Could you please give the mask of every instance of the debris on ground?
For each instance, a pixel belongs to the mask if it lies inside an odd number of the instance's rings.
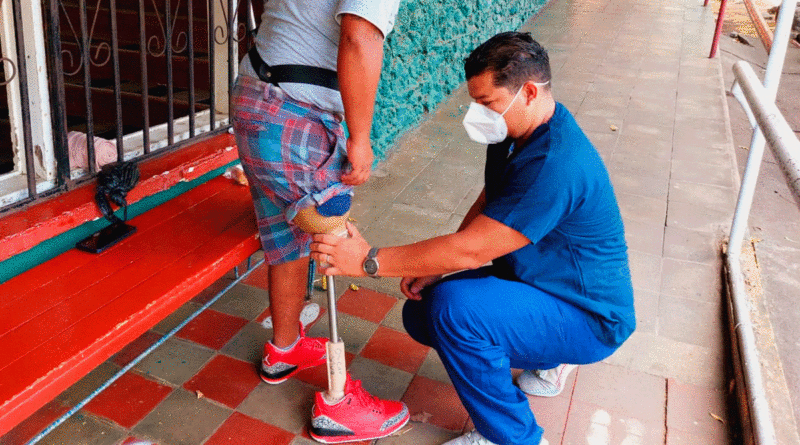
[[[749,46],[753,46],[746,37],[734,31],[729,34],[729,36],[733,39],[738,41],[738,42]]]
[[[430,417],[432,417],[432,414],[426,412],[422,412],[422,413],[417,414],[410,417],[410,420],[414,422],[427,423]]]

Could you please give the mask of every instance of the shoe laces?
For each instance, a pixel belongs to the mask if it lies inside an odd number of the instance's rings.
[[[377,408],[380,407],[380,399],[366,391],[363,387],[360,380],[350,380],[349,393],[353,396],[348,401],[349,405],[354,399],[360,406],[367,406],[371,407],[372,411],[378,413],[383,411]]]
[[[497,445],[490,441],[480,434],[477,430],[473,430],[467,434],[466,440],[469,440],[468,445]]]
[[[303,336],[301,339],[302,342],[304,342],[306,346],[310,346],[314,349],[322,349],[326,346],[324,346],[324,342],[317,338],[313,337],[307,337]]]

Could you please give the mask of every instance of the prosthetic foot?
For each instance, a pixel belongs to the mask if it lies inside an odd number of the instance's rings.
[[[394,433],[404,426],[409,418],[408,408],[402,402],[381,400],[371,395],[362,388],[360,381],[352,380],[347,376],[344,345],[338,335],[337,315],[334,280],[334,276],[326,276],[329,315],[330,339],[326,344],[328,376],[328,391],[316,393],[310,434],[315,440],[325,443],[340,443],[374,439],[384,437]],[[349,212],[349,195],[346,208],[337,215],[322,209],[308,208],[298,213],[293,222],[303,230],[310,233],[328,233],[344,237],[348,235],[345,225]]]

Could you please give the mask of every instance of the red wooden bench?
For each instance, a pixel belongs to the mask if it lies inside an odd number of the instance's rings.
[[[129,221],[138,229],[136,233],[100,254],[91,254],[72,249],[0,285],[0,437],[5,433],[197,294],[247,259],[260,248],[250,195],[247,189],[219,176]]]

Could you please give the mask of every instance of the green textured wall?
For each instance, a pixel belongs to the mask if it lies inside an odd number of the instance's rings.
[[[546,0],[403,0],[396,21],[394,30],[386,40],[383,70],[376,103],[372,137],[376,158],[383,159],[396,140],[402,133],[418,123],[444,99],[464,81],[463,60],[476,46],[499,32],[516,30],[546,4]]]

